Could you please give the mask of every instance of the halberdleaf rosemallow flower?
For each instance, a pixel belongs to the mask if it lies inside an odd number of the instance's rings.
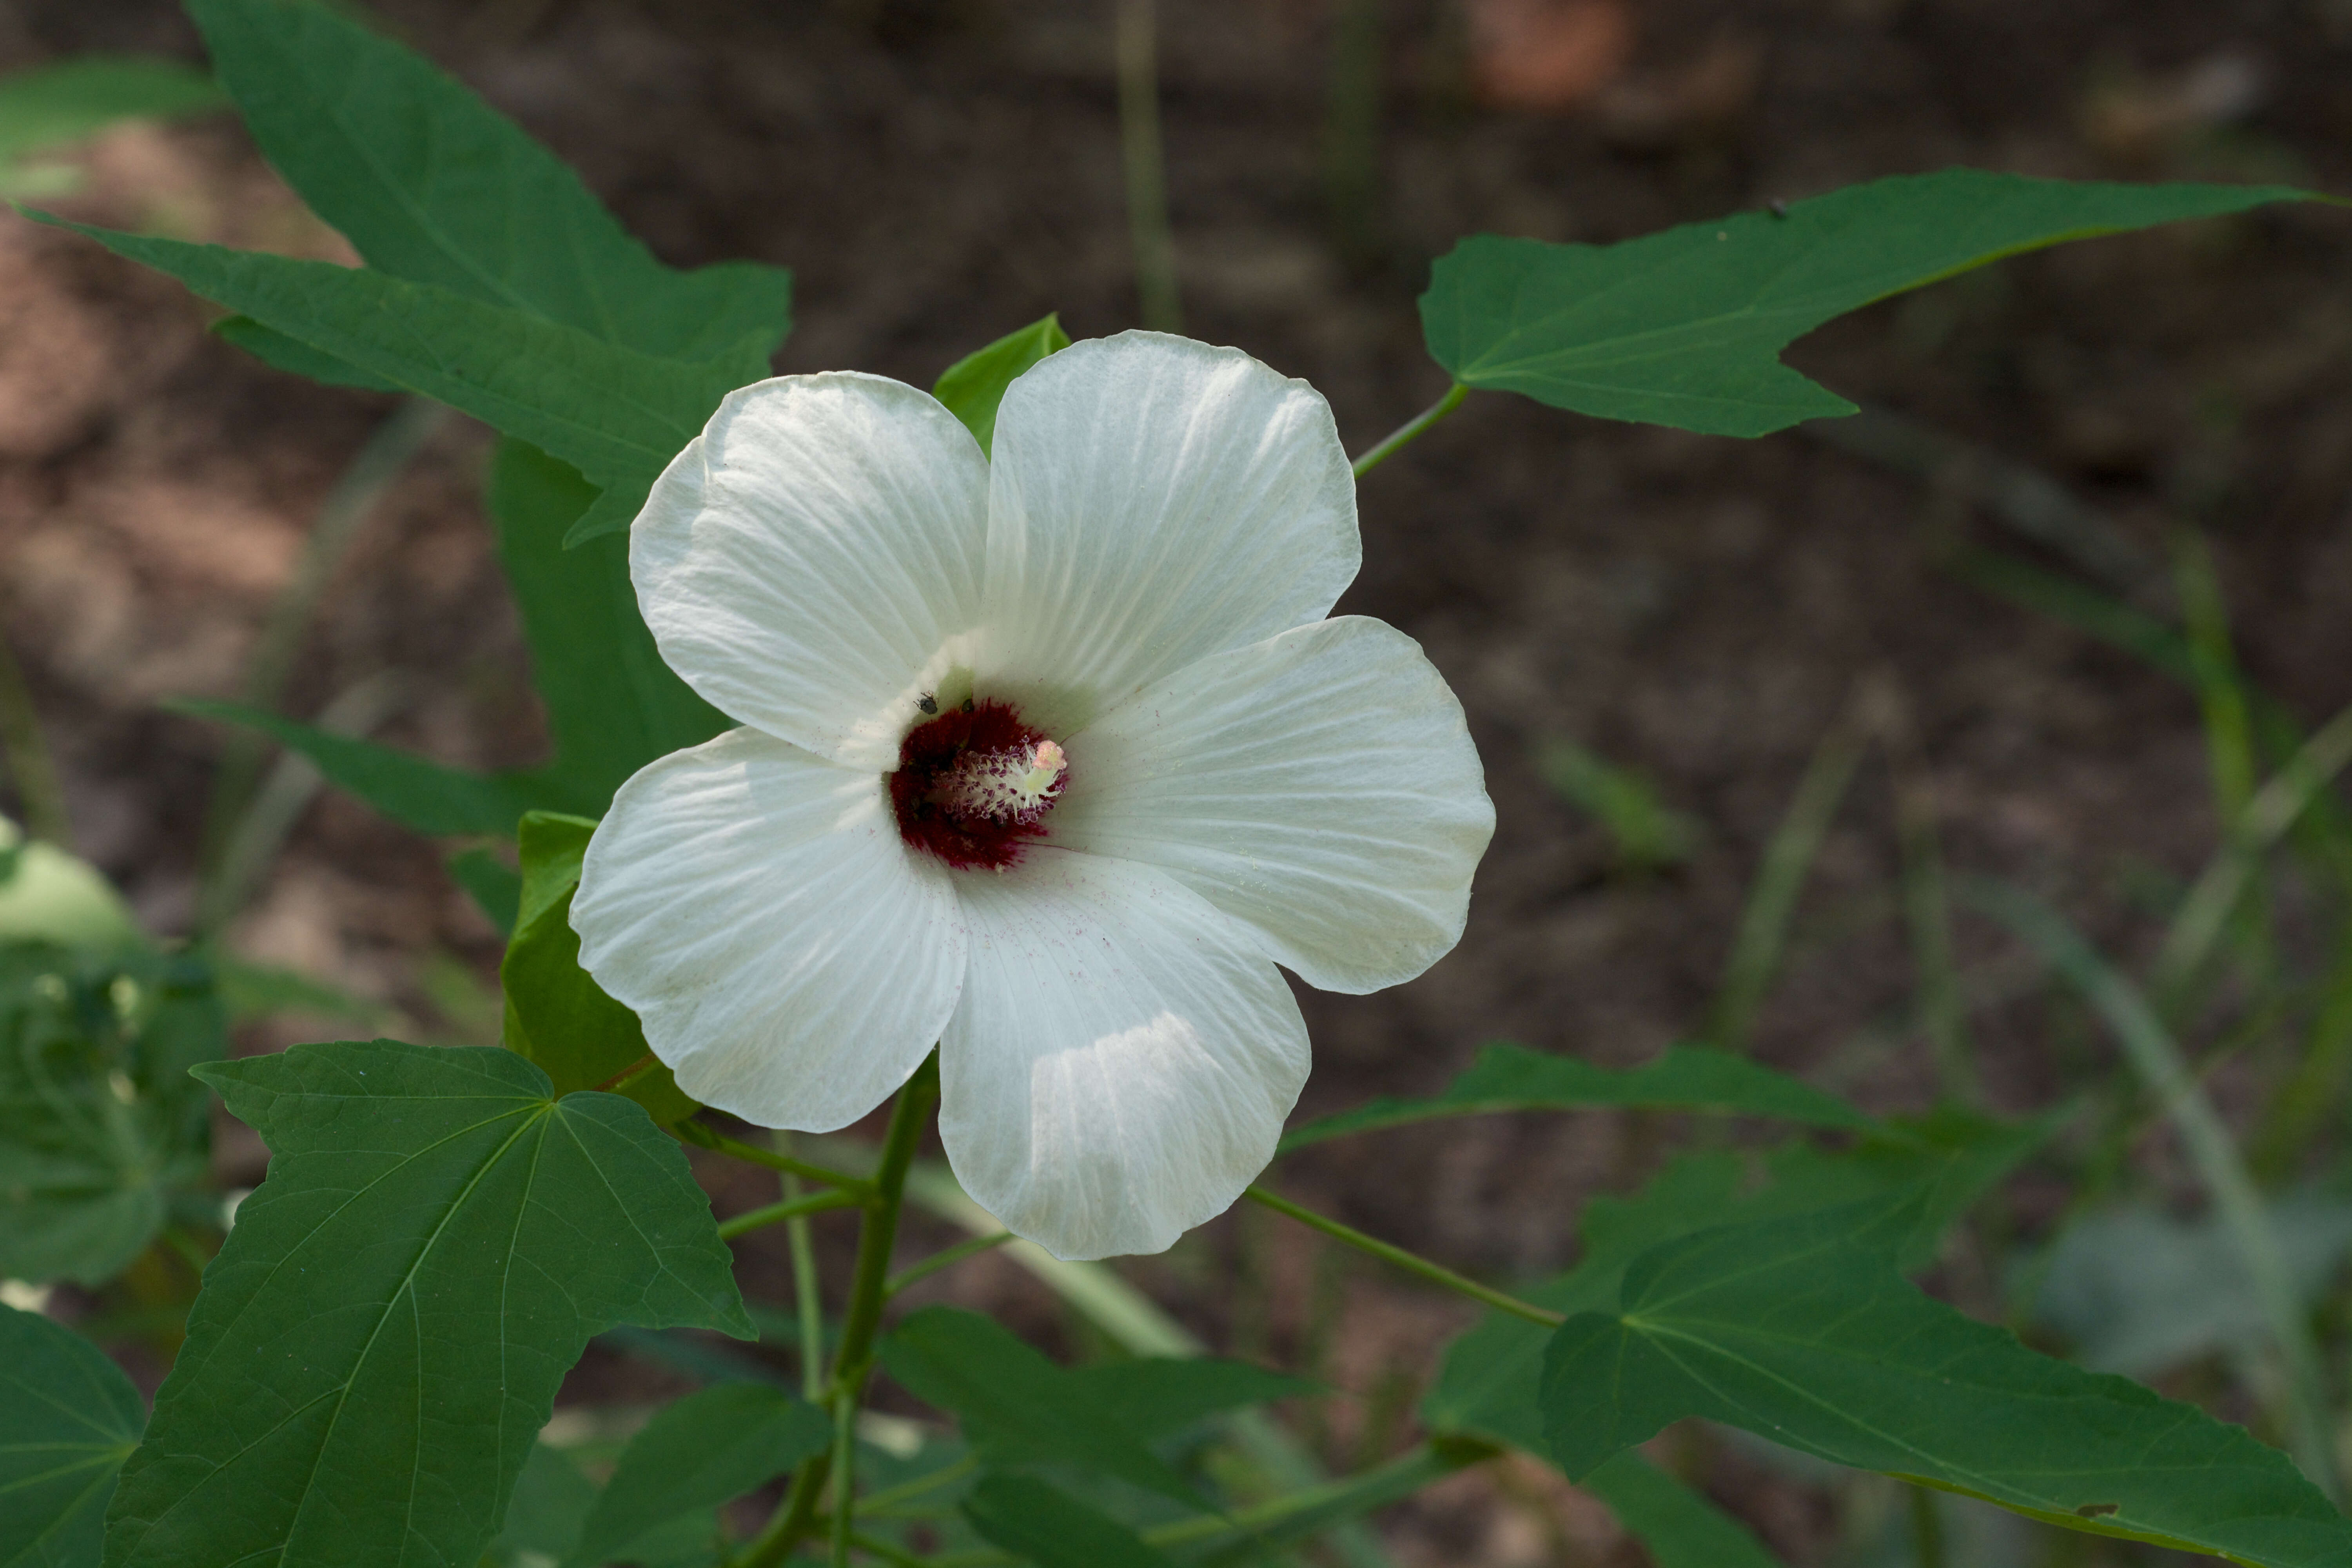
[[[1325,616],[1360,563],[1352,477],[1324,399],[1238,351],[1132,331],[1066,348],[1021,375],[1001,402],[991,460],[946,407],[908,384],[852,372],[783,377],[736,391],[659,479],[630,535],[630,574],[664,659],[740,727],[648,765],[623,785],[591,843],[572,914],[588,971],[641,1017],[650,1047],[696,1099],[766,1127],[830,1131],[880,1105],[939,1044],[941,1139],[963,1186],[1012,1229],[1067,1258],[1157,1251],[1226,1207],[1266,1163],[1309,1068],[1307,1029],[1277,963],[1318,988],[1360,994],[1411,979],[1454,946],[1494,816],[1459,704],[1414,642],[1376,619]]]

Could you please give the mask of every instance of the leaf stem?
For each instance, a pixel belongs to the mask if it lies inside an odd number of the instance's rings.
[[[931,1055],[900,1090],[894,1107],[863,1224],[841,1342],[835,1355],[827,1398],[833,1402],[836,1420],[854,1420],[872,1363],[872,1346],[886,1300],[885,1289],[909,1165],[938,1096],[937,1053]],[[729,1568],[776,1568],[811,1531],[835,1462],[831,1451],[804,1461],[776,1513],[756,1539],[730,1563]],[[854,1500],[845,1494],[834,1512],[840,1517],[833,1531],[835,1542],[845,1542],[854,1514]]]
[[[929,1275],[978,1254],[993,1249],[1016,1238],[1011,1231],[1002,1231],[995,1234],[971,1237],[925,1258],[891,1278],[885,1285],[885,1297],[894,1297],[908,1286]]]
[[[856,1193],[861,1199],[871,1196],[877,1183],[756,1147],[721,1134],[701,1123],[688,1120],[675,1124],[672,1130],[683,1142],[828,1186]]]
[[[856,1193],[842,1189],[830,1189],[824,1192],[760,1207],[721,1223],[718,1231],[722,1239],[730,1240],[769,1226],[835,1209],[857,1206],[869,1200]]]
[[[1255,1184],[1244,1194],[1257,1203],[1415,1275],[1503,1311],[1548,1327],[1558,1327],[1565,1317],[1479,1283],[1410,1251],[1366,1235],[1328,1217],[1292,1203]]]
[[[807,1215],[788,1216],[786,1222],[799,1333],[799,1350],[804,1397],[814,1405],[823,1395],[824,1332],[821,1281]],[[780,1186],[784,1201],[795,1201],[803,1195],[800,1178],[790,1172],[780,1173]],[[772,1134],[779,1155],[789,1146],[790,1133],[780,1131]]]
[[[1468,384],[1457,382],[1436,402],[1352,461],[1352,474],[1359,479],[1452,413],[1466,397],[1470,390]]]

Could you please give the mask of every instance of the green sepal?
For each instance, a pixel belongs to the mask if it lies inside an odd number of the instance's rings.
[[[933,395],[971,430],[984,454],[991,454],[998,408],[1012,382],[1044,358],[1068,346],[1071,342],[1054,313],[1013,332],[964,357],[941,374],[933,386]]]
[[[589,819],[542,811],[524,815],[518,833],[522,881],[513,933],[499,969],[506,999],[503,1044],[547,1071],[558,1096],[603,1087],[642,1103],[657,1122],[667,1124],[692,1116],[700,1105],[678,1089],[668,1067],[652,1058],[637,1016],[604,993],[579,964],[580,939],[568,921],[586,848],[596,824]]]

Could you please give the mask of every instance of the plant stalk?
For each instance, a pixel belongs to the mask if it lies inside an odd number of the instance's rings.
[[[1479,1283],[1410,1251],[1366,1235],[1328,1217],[1292,1203],[1255,1184],[1244,1194],[1254,1201],[1402,1269],[1503,1311],[1548,1327],[1558,1327],[1565,1317]]]
[[[866,1212],[842,1334],[827,1393],[837,1422],[854,1423],[872,1363],[872,1346],[885,1302],[889,1263],[904,1199],[907,1173],[938,1095],[937,1053],[932,1054],[901,1089],[895,1104]],[[729,1568],[777,1568],[811,1531],[835,1464],[831,1451],[804,1461],[772,1521]],[[845,1487],[833,1532],[837,1542],[846,1544],[856,1509]]]
[[[856,1192],[844,1189],[830,1189],[814,1194],[793,1199],[755,1209],[721,1223],[718,1228],[721,1238],[729,1241],[757,1229],[838,1208],[856,1206],[867,1201]]]
[[[1359,479],[1448,416],[1465,401],[1470,390],[1467,384],[1457,382],[1436,402],[1353,460],[1351,467],[1353,475]]]

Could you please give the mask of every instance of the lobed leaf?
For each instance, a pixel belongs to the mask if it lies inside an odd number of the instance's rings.
[[[825,1449],[832,1438],[829,1420],[820,1409],[780,1389],[761,1384],[731,1383],[702,1390],[665,1407],[631,1440],[563,1562],[570,1568],[592,1568],[610,1561],[632,1560],[648,1536],[687,1516],[700,1515],[746,1494]]]
[[[93,1288],[115,1277],[149,1246],[178,1204],[209,1187],[209,1095],[187,1070],[225,1049],[226,1025],[210,970],[198,959],[131,951],[103,957],[41,944],[0,944],[0,1276],[39,1281],[65,1279]]]
[[[877,1354],[892,1377],[919,1399],[958,1415],[972,1447],[990,1465],[1059,1462],[1079,1466],[1197,1508],[1207,1504],[1191,1482],[1146,1446],[1146,1441],[1212,1411],[1299,1390],[1298,1384],[1209,1359],[1166,1361],[1162,1371],[1106,1379],[1064,1369],[985,1316],[943,1306],[914,1312],[881,1342]]]
[[[1620,1071],[1506,1043],[1485,1046],[1474,1064],[1437,1096],[1425,1100],[1383,1099],[1291,1129],[1278,1148],[1284,1153],[1344,1135],[1446,1117],[1520,1110],[1563,1110],[1607,1106],[1689,1110],[1768,1116],[1826,1127],[1870,1130],[1878,1122],[1842,1100],[1741,1057],[1700,1047],[1676,1046],[1643,1066]]]
[[[960,1505],[964,1517],[984,1540],[1039,1568],[1172,1568],[1171,1560],[1150,1545],[1127,1525],[1042,1480],[1024,1476],[985,1475]]]
[[[789,329],[790,273],[766,265],[736,262],[684,272],[664,266],[614,220],[571,168],[431,61],[328,7],[304,0],[190,0],[216,70],[264,154],[320,216],[347,237],[373,269],[554,321],[641,353],[691,360],[750,355],[764,362]]]
[[[696,694],[662,659],[638,609],[629,576],[625,537],[596,539],[566,552],[562,542],[595,500],[595,491],[575,470],[524,442],[502,441],[490,468],[487,498],[500,555],[521,616],[536,687],[546,707],[557,754],[547,772],[560,779],[575,808],[600,815],[621,783],[644,765],[663,755],[700,742],[730,727],[732,721]]]
[[[992,342],[952,364],[935,383],[933,395],[971,430],[984,455],[992,453],[993,430],[999,405],[1013,381],[1044,358],[1071,344],[1055,313]]]
[[[2310,197],[2290,187],[2074,183],[1959,169],[1864,183],[1770,213],[1746,213],[1602,247],[1477,236],[1464,240],[1436,263],[1420,307],[1428,350],[1463,384],[1517,392],[1559,408],[1713,434],[1756,437],[1812,418],[1854,413],[1854,405],[1780,363],[1779,351],[1800,335],[1861,306],[2021,252],[2097,236]]]
[[[320,730],[245,703],[184,698],[170,704],[177,711],[258,729],[311,762],[331,781],[403,825],[425,835],[509,834],[522,813],[555,802],[547,797],[560,793],[531,774],[485,775],[454,768],[380,744]]]
[[[100,1560],[107,1505],[122,1463],[138,1444],[146,1415],[139,1393],[109,1358],[88,1341],[43,1315],[0,1304],[0,1568],[87,1568]]]
[[[373,1041],[308,1046],[198,1069],[273,1150],[268,1180],[245,1203],[190,1316],[187,1342],[159,1394],[146,1439],[131,1459],[109,1515],[107,1568],[160,1568],[268,1560],[283,1568],[353,1568],[475,1561],[491,1538],[562,1379],[593,1334],[618,1323],[697,1326],[751,1338],[726,1247],[681,1152],[635,1105],[612,1095],[551,1096],[546,1075],[511,1052]]]
[[[1897,1261],[1913,1268],[1929,1261],[1948,1225],[2056,1131],[2056,1117],[2011,1125],[1949,1111],[1893,1123],[1833,1153],[1800,1142],[1774,1151],[1764,1161],[1767,1181],[1757,1185],[1746,1159],[1725,1150],[1687,1153],[1672,1162],[1633,1198],[1594,1198],[1581,1216],[1582,1260],[1569,1273],[1519,1291],[1523,1298],[1566,1315],[1614,1306],[1625,1270],[1632,1261],[1662,1242],[1731,1222],[1748,1223],[1869,1203],[1882,1215],[1901,1216],[1906,1228],[1897,1240]],[[1437,1381],[1423,1402],[1423,1418],[1434,1430],[1481,1436],[1539,1453],[1547,1451],[1537,1390],[1548,1332],[1524,1319],[1491,1313],[1449,1348]]]
[[[1747,1528],[1695,1490],[1630,1449],[1612,1458],[1582,1479],[1581,1486],[1606,1504],[1621,1523],[1642,1542],[1655,1568],[1780,1568],[1780,1563]]]
[[[1573,1480],[1686,1415],[1725,1422],[1832,1461],[1965,1493],[2053,1524],[2280,1568],[2341,1563],[2352,1550],[2352,1527],[2283,1455],[2247,1434],[2120,1377],[2093,1373],[2026,1350],[2008,1331],[1978,1322],[1916,1289],[1895,1268],[1890,1236],[1872,1237],[1876,1216],[1835,1210],[1763,1224],[1722,1226],[1654,1247],[1628,1268],[1615,1309],[1577,1313],[1557,1331],[1546,1353],[1540,1395],[1551,1454]]]
[[[580,938],[568,923],[585,850],[596,824],[583,818],[535,811],[522,817],[519,836],[522,874],[520,901],[511,939],[499,968],[505,997],[504,1044],[547,1072],[559,1097],[621,1079],[614,1091],[640,1102],[657,1121],[667,1124],[694,1114],[700,1105],[678,1089],[668,1067],[653,1060],[637,1016],[603,991],[579,963]]]
[[[636,511],[653,478],[700,429],[730,389],[766,374],[764,356],[739,353],[719,361],[687,363],[624,347],[563,324],[432,284],[413,282],[379,271],[101,229],[36,213],[29,216],[95,238],[117,254],[173,276],[201,296],[379,378],[458,408],[569,463],[605,492],[590,517],[617,515],[616,529]]]

